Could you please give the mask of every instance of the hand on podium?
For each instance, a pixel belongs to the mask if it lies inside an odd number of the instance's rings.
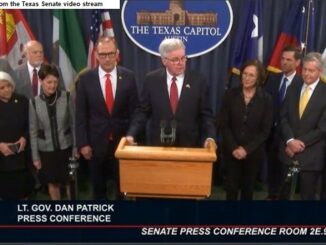
[[[207,138],[204,143],[204,148],[209,148],[213,147],[216,151],[217,147],[217,146],[214,139],[212,138]]]
[[[132,136],[126,136],[126,139],[129,145],[135,145],[138,144],[134,141],[134,137]]]

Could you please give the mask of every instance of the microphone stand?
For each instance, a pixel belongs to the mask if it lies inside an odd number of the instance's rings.
[[[288,184],[290,185],[289,198],[289,200],[294,200],[294,198],[298,177],[300,171],[299,162],[298,160],[294,158],[291,165],[289,166],[287,174],[285,180],[285,185]]]

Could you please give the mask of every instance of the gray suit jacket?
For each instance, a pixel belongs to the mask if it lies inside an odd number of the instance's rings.
[[[53,136],[56,132],[51,127],[49,116],[46,103],[40,96],[36,96],[34,100],[30,100],[29,111],[29,128],[32,152],[32,156],[33,160],[40,160],[39,151],[49,152],[54,150],[53,141]],[[76,150],[75,135],[75,120],[73,106],[73,102],[70,95],[68,102],[67,99],[66,91],[62,91],[56,102],[56,116],[57,126],[56,128],[58,136],[60,147],[61,150],[66,149],[72,146],[74,151]]]
[[[280,123],[281,127],[281,133],[284,144],[280,152],[281,159],[285,163],[289,164],[291,160],[285,153],[285,142],[292,138],[298,139],[304,142],[306,148],[303,152],[296,154],[295,158],[300,162],[301,170],[308,171],[319,171],[323,169],[325,160],[325,156],[326,142],[325,138],[326,134],[326,102],[325,98],[326,92],[326,86],[323,82],[319,81],[309,101],[301,118],[299,116],[299,105],[301,90],[303,84],[302,82],[294,84],[294,86],[289,87],[281,112],[281,119]]]
[[[15,80],[16,86],[16,92],[20,94],[25,95],[28,99],[33,98],[32,85],[32,81],[31,81],[28,68],[27,63],[24,63],[24,64],[18,67],[15,71],[16,76]],[[57,68],[59,72],[59,84],[60,90],[65,90],[65,87],[60,68],[58,66]]]

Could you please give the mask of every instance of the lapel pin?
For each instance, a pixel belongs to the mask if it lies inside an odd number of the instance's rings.
[[[119,76],[119,79],[122,79],[122,76]]]
[[[188,84],[186,84],[186,88],[190,88],[191,86]]]
[[[16,103],[18,103],[18,100],[16,99],[13,101]]]

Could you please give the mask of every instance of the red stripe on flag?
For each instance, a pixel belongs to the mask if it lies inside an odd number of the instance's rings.
[[[285,33],[281,33],[277,41],[269,63],[268,70],[272,71],[279,70],[280,72],[280,62],[282,51],[285,46],[291,45],[295,46],[299,46],[299,42],[296,37],[293,36]]]
[[[6,21],[5,10],[0,10],[0,44],[1,42],[0,49],[0,57],[6,55],[7,55],[8,51],[7,47],[6,32]]]
[[[110,19],[106,20],[105,19],[102,23],[103,27],[103,31],[105,29],[112,29],[113,28],[112,23]]]

